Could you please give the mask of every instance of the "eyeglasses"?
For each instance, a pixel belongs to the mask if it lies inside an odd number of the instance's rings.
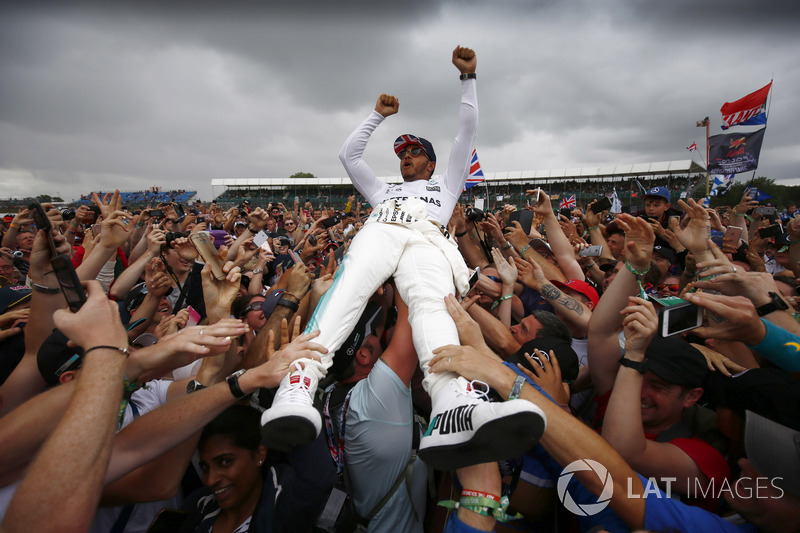
[[[671,292],[678,292],[680,288],[678,284],[659,284],[656,288],[660,291],[667,289]]]
[[[294,225],[296,224],[292,221],[285,221],[284,223],[285,227],[287,225]]]
[[[401,151],[397,154],[399,158],[403,158],[409,153],[413,156],[417,156],[421,153],[425,153],[425,151],[420,147],[415,147],[413,148],[406,148]]]

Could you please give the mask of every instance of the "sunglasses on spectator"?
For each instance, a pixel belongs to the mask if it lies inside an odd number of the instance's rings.
[[[493,281],[497,282],[501,282],[500,278],[494,276],[488,275],[486,277]]]
[[[250,311],[258,311],[262,310],[264,302],[265,301],[260,301],[262,302],[253,302],[248,305],[246,309],[245,314]]]
[[[143,333],[133,340],[132,345],[138,347],[142,348],[152,346],[158,342],[158,337],[151,333]]]
[[[680,288],[678,284],[659,284],[656,288],[660,291],[667,289],[671,292],[678,292]]]
[[[406,148],[402,150],[398,153],[398,157],[402,159],[404,157],[409,153],[413,156],[417,156],[421,153],[425,153],[423,149],[420,147],[416,147],[412,148]]]

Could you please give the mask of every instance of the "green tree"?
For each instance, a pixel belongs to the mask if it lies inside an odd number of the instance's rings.
[[[289,177],[291,178],[289,179],[296,178],[307,178],[316,179],[316,177],[314,174],[307,172],[297,172]]]

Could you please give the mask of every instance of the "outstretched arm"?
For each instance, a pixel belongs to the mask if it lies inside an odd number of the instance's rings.
[[[399,108],[399,101],[396,97],[386,94],[381,94],[378,99],[374,110],[361,125],[349,135],[339,153],[339,158],[355,187],[373,206],[381,202],[377,196],[382,188],[383,182],[377,179],[374,173],[363,159],[363,153],[374,130],[382,123],[385,118],[398,112]]]
[[[448,165],[442,180],[446,189],[456,200],[461,195],[468,177],[472,151],[477,132],[478,118],[478,111],[476,85],[476,80],[474,76],[461,81],[462,93],[459,111],[459,129],[449,156]],[[452,61],[462,75],[474,75],[476,71],[477,59],[474,50],[464,47],[458,46],[453,50]]]

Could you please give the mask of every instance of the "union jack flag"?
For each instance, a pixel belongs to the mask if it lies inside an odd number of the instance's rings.
[[[473,149],[469,171],[469,175],[464,188],[465,191],[478,184],[484,182],[485,178],[480,165],[477,154],[476,149]]]
[[[691,152],[692,152],[696,151],[698,148],[697,143],[698,142],[694,141],[686,148]]]
[[[404,134],[397,138],[394,144],[394,149],[396,154],[400,152],[403,147],[408,144],[413,143],[419,144],[419,138],[413,135],[409,134]]]
[[[559,207],[561,209],[567,208],[571,209],[576,207],[577,203],[575,194],[564,198],[560,200]]]

